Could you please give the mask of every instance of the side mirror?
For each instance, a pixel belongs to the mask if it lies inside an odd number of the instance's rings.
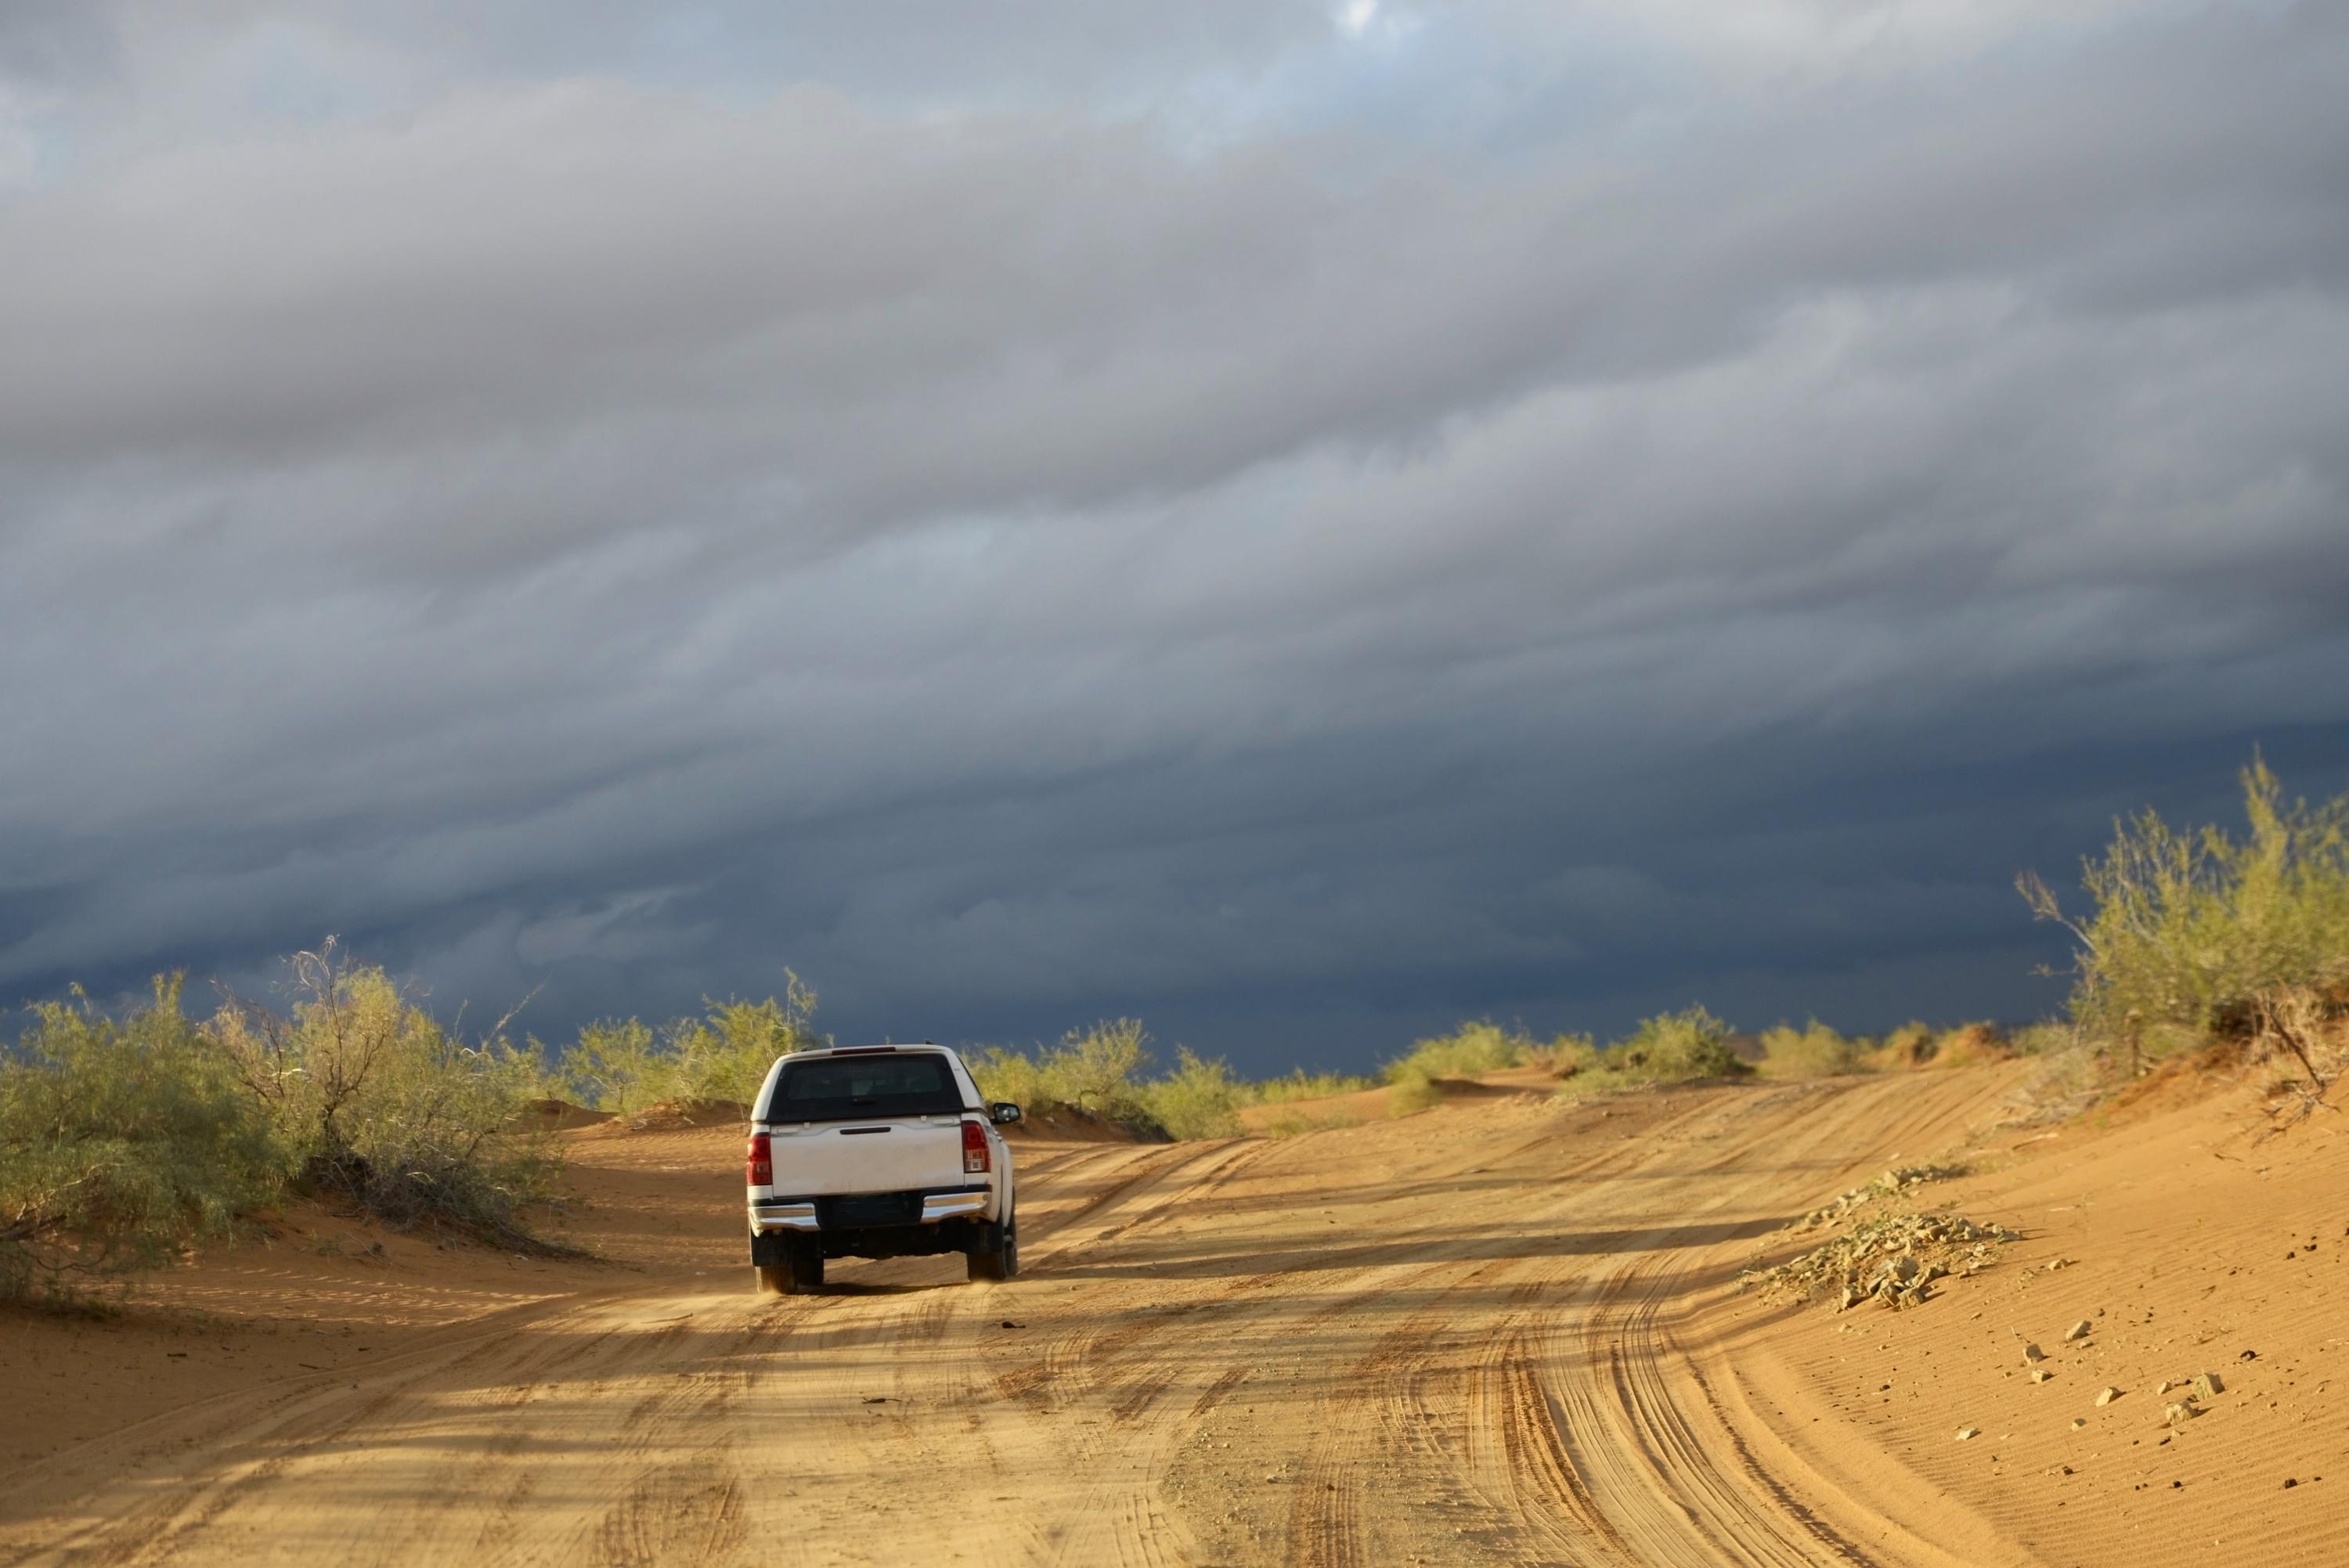
[[[1021,1107],[1006,1101],[991,1104],[989,1110],[992,1123],[999,1126],[1007,1125],[1019,1121],[1022,1118]]]

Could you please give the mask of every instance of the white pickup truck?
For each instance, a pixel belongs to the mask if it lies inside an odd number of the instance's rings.
[[[761,1294],[801,1294],[822,1288],[826,1258],[965,1253],[970,1280],[1010,1278],[1018,1270],[1014,1173],[1009,1150],[996,1128],[1020,1119],[1020,1109],[1009,1103],[985,1104],[965,1064],[948,1048],[926,1044],[833,1048],[790,1053],[775,1061],[754,1100],[746,1165],[751,1261]]]

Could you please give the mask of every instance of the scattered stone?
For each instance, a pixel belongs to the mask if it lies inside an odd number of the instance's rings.
[[[2199,1414],[2199,1408],[2189,1400],[2184,1402],[2171,1403],[2165,1408],[2164,1416],[2165,1423],[2173,1427],[2181,1425]]]
[[[2282,1489],[2287,1490],[2293,1489],[2299,1484],[2296,1479],[2288,1477],[2282,1481]]]
[[[2062,1257],[2057,1257],[2045,1264],[2044,1268],[2046,1272],[2055,1272],[2070,1265],[2073,1260]]]
[[[1809,1212],[1790,1227],[1811,1230],[1838,1220],[1851,1212],[1884,1198],[1900,1196],[1922,1185],[1968,1174],[1968,1168],[1962,1165],[1898,1168],[1888,1171],[1867,1184],[1839,1195],[1828,1204]]]
[[[2123,1391],[2116,1387],[2107,1386],[2099,1391],[2095,1398],[2095,1404],[2100,1408],[2106,1406],[2123,1396]]]
[[[2024,1347],[2023,1357],[2027,1364],[2034,1366],[2047,1359],[2046,1353],[2035,1343],[2027,1343]]]
[[[2092,1326],[2088,1320],[2079,1320],[2064,1332],[2064,1338],[2065,1342],[2074,1342],[2085,1337],[2092,1332]]]
[[[1980,1435],[1980,1429],[1969,1426],[1961,1428],[1956,1434],[1957,1439],[1961,1441],[1970,1440]]]
[[[2087,1423],[2085,1418],[2075,1418],[2071,1424],[2074,1429],[2083,1429]]]
[[[1996,1244],[2020,1238],[2001,1227],[1979,1225],[1960,1216],[1888,1213],[1861,1222],[1849,1233],[1772,1269],[1745,1271],[1740,1277],[1741,1288],[1760,1287],[1767,1296],[1811,1300],[1826,1295],[1840,1312],[1871,1300],[1896,1310],[1931,1299],[1933,1283],[1961,1268],[1970,1273],[1992,1255]]]
[[[1008,1319],[1000,1320],[1000,1326],[1003,1329],[1009,1330],[1024,1329],[1025,1324]]]
[[[2245,1349],[2239,1353],[2238,1360],[2246,1362],[2256,1360],[2258,1357],[2258,1351],[2251,1349]]]
[[[2030,1375],[2031,1379],[2034,1384],[2043,1383],[2052,1378],[2054,1373],[2043,1368],[2033,1370]]]
[[[2196,1396],[2205,1399],[2211,1398],[2223,1392],[2224,1387],[2222,1379],[2216,1372],[2205,1371],[2197,1375],[2193,1381],[2193,1388]]]

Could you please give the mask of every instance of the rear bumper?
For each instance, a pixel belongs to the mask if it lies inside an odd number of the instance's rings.
[[[750,1217],[751,1232],[817,1233],[829,1229],[874,1228],[825,1223],[825,1210],[835,1199],[813,1197],[779,1197],[750,1204]],[[953,1219],[983,1218],[993,1196],[992,1189],[982,1184],[967,1188],[900,1194],[852,1194],[850,1198],[895,1198],[905,1200],[909,1208],[918,1199],[918,1216],[903,1222],[928,1225]]]
[[[812,1196],[779,1196],[750,1205],[751,1262],[763,1265],[781,1263],[790,1245],[815,1245],[824,1256],[879,1258],[968,1252],[991,1245],[996,1227],[986,1212],[996,1201],[994,1189],[982,1184],[964,1188],[908,1192]],[[894,1208],[903,1216],[884,1220],[876,1212]]]

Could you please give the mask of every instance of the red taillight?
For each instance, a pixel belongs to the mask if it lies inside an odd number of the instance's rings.
[[[770,1137],[764,1133],[751,1135],[748,1143],[746,1161],[746,1181],[749,1186],[770,1186],[772,1182],[772,1167]]]
[[[966,1120],[961,1123],[964,1162],[964,1170],[967,1174],[986,1173],[991,1170],[991,1159],[983,1125],[976,1120]]]

